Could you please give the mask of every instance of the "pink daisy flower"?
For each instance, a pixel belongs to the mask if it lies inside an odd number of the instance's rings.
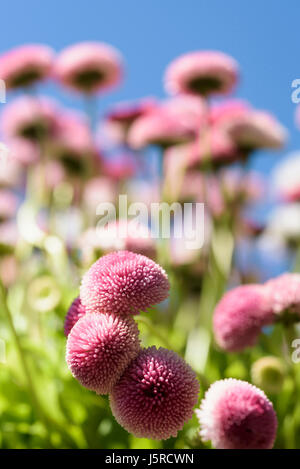
[[[53,138],[51,142],[53,151],[55,156],[63,165],[68,172],[72,174],[83,174],[86,172],[89,158],[94,158],[95,149],[92,140],[92,136],[86,119],[78,112],[73,111],[71,112],[64,112],[59,115],[57,119],[55,131]]]
[[[80,290],[80,297],[83,304],[86,308],[87,312],[113,312],[117,314],[138,314],[155,304],[160,303],[168,297],[169,291],[169,283],[166,272],[157,264],[153,261],[145,256],[126,251],[120,251],[108,254],[96,261],[83,277]]]
[[[7,139],[20,138],[27,139],[31,141],[37,141],[52,133],[55,126],[58,110],[55,102],[47,98],[41,98],[37,99],[27,96],[18,98],[6,106],[1,116],[1,129],[5,138]]]
[[[138,336],[138,329],[134,320],[130,317],[122,317],[112,313],[108,314],[85,314],[78,320],[71,330],[68,336],[66,358],[69,368],[73,375],[83,386],[100,394],[105,394],[109,393],[129,364],[138,354],[140,347]]]
[[[43,45],[34,44],[28,45],[20,46],[0,56],[0,78],[5,81],[6,89],[11,89],[30,86],[31,85],[38,81],[43,80],[48,77],[53,62],[54,56],[52,49]]]
[[[285,320],[294,322],[300,320],[300,274],[296,273],[286,273],[272,279],[265,283],[265,288],[274,314]]]
[[[81,301],[79,297],[75,298],[70,307],[66,316],[64,324],[64,333],[67,338],[69,334],[74,325],[75,325],[80,318],[86,314],[85,308],[82,306]]]
[[[130,433],[137,437],[155,439],[159,440],[177,436],[178,431],[182,429],[184,424],[193,416],[193,408],[197,403],[199,387],[195,374],[188,364],[174,352],[163,348],[151,347],[141,351],[135,360],[131,363],[115,386],[110,396],[110,403],[113,414],[118,422],[122,426]]]
[[[216,51],[197,51],[185,54],[174,60],[168,67],[165,74],[165,87],[168,93],[173,94],[184,93],[200,95],[219,94],[226,94],[232,91],[238,80],[238,64],[233,58],[223,53]]]
[[[241,155],[237,151],[237,149],[234,143],[227,133],[223,132],[221,128],[212,127],[206,134],[195,140],[193,142],[171,147],[165,152],[165,159],[169,159],[174,161],[177,160],[176,164],[189,169],[200,169],[211,165],[215,167],[228,164],[236,160],[240,159]]]
[[[244,100],[236,99],[229,99],[217,104],[212,104],[209,110],[209,114],[208,119],[211,125],[222,125],[229,120],[234,119],[238,119],[238,118],[248,114],[251,108],[250,104]]]
[[[266,290],[264,286],[252,284],[240,286],[233,289],[226,293],[217,305],[214,312],[213,323],[214,334],[216,342],[222,349],[233,352],[240,351],[255,344],[261,331],[262,327],[273,322],[274,317]]]
[[[195,135],[195,129],[189,128],[174,112],[170,112],[166,107],[159,106],[154,110],[142,116],[136,120],[130,128],[128,136],[128,144],[134,149],[140,149],[148,145],[157,145],[166,148],[170,146],[189,141],[193,139]]]
[[[215,382],[210,387],[206,393],[199,410],[195,410],[200,423],[200,434],[203,441],[211,441],[214,448],[219,449],[272,449],[275,440],[277,428],[277,418],[271,402],[267,398],[263,391],[245,381],[230,378]]]
[[[93,42],[84,42],[70,46],[63,50],[56,59],[54,66],[54,75],[59,82],[68,88],[77,91],[90,94],[99,92],[115,86],[120,82],[122,73],[122,61],[119,52],[111,46],[103,43]]]
[[[145,98],[135,103],[129,103],[125,102],[119,103],[113,108],[109,112],[106,117],[104,125],[106,133],[115,141],[119,143],[126,143],[129,129],[135,120],[153,110],[157,105],[156,101],[152,98]]]
[[[248,104],[242,101],[233,100],[226,103],[213,107],[210,114],[210,120],[227,132],[240,149],[248,152],[260,148],[264,148],[277,149],[283,146],[287,137],[287,133],[284,127],[270,114],[264,111],[256,110],[252,109]]]

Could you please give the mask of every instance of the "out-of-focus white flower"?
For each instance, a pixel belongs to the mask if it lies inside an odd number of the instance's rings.
[[[269,218],[267,225],[266,232],[272,236],[280,240],[285,241],[292,242],[300,239],[300,204],[296,203],[292,203],[288,204],[279,206],[272,211]]]
[[[286,158],[276,166],[272,176],[273,183],[276,194],[282,199],[288,201],[295,201],[300,200],[300,152],[293,152]]]

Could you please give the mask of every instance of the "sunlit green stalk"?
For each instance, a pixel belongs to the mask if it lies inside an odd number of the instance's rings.
[[[67,442],[74,448],[74,443],[72,438],[67,434],[61,425],[54,421],[47,415],[46,415],[41,406],[39,400],[31,375],[27,362],[24,351],[21,344],[18,334],[15,328],[11,312],[7,304],[6,295],[6,291],[0,278],[0,307],[6,317],[12,334],[15,342],[20,361],[24,374],[26,381],[29,394],[36,412],[44,426],[48,436],[47,438],[48,440],[49,446],[52,446],[50,437],[49,432],[50,427],[55,430],[61,433]]]

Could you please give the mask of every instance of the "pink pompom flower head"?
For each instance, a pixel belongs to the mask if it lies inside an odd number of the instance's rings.
[[[69,368],[73,375],[83,386],[100,394],[105,394],[109,393],[129,364],[137,355],[140,348],[137,325],[131,317],[121,317],[112,313],[108,314],[86,314],[78,320],[71,330],[67,340],[67,347],[66,358]]]
[[[67,338],[69,334],[74,325],[75,325],[80,318],[86,314],[85,308],[83,306],[79,297],[75,298],[70,307],[67,313],[64,324],[64,333]]]
[[[157,264],[152,260],[142,255],[127,251],[117,251],[102,257],[92,265],[83,277],[80,290],[80,297],[83,304],[86,308],[87,312],[113,312],[117,314],[138,314],[155,304],[160,303],[168,297],[169,291],[169,282],[166,272]]]
[[[233,352],[240,351],[247,347],[253,346],[256,342],[263,326],[273,323],[274,315],[272,311],[267,293],[264,286],[252,284],[240,286],[233,289],[226,293],[217,305],[214,312],[213,323],[214,334],[216,342],[222,349]]]
[[[91,94],[105,90],[118,84],[121,78],[122,72],[122,61],[119,52],[109,45],[96,42],[84,42],[70,46],[63,50],[58,57],[54,65],[54,75],[61,84],[75,91]]]
[[[193,416],[193,407],[197,404],[199,385],[194,372],[186,362],[174,352],[163,348],[150,347],[141,351],[135,360],[131,363],[115,386],[110,396],[110,403],[113,414],[120,425],[137,437],[161,440],[176,436],[183,426]]]
[[[286,273],[266,282],[265,287],[272,310],[277,320],[287,324],[298,322],[300,321],[300,274],[296,273]]]
[[[226,94],[232,91],[237,82],[238,76],[238,66],[236,61],[226,54],[216,51],[198,51],[188,53],[179,57],[172,62],[166,70],[165,79],[165,87],[168,93],[173,94],[184,93],[200,95],[206,96],[210,94]]]
[[[0,56],[0,79],[4,80],[7,90],[30,86],[38,81],[43,80],[48,76],[53,63],[54,55],[52,49],[43,45],[33,44],[18,47]]]
[[[201,403],[200,409],[195,411],[200,423],[200,434],[203,441],[211,441],[214,448],[219,449],[272,449],[275,440],[277,428],[277,418],[271,402],[267,398],[263,391],[245,381],[230,378],[218,381],[211,385]]]

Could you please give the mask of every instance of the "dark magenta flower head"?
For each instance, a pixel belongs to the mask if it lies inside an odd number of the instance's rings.
[[[113,312],[117,314],[137,314],[153,305],[161,302],[168,297],[169,289],[169,283],[166,272],[157,264],[152,260],[142,255],[127,251],[114,252],[102,257],[93,264],[83,277],[80,292],[80,297],[83,304],[86,308],[87,312]]]
[[[73,375],[83,386],[100,394],[106,394],[110,392],[115,384],[131,361],[136,357],[140,349],[137,325],[131,317],[123,317],[113,314],[108,314],[86,314],[78,320],[72,329],[68,337],[67,344],[66,358],[68,366]]]
[[[277,425],[277,418],[271,402],[267,398],[263,391],[247,382],[231,378],[215,382],[210,387],[201,403],[200,409],[195,411],[200,423],[200,434],[203,441],[211,441],[214,448],[219,449],[268,449],[272,448],[276,437]]]
[[[177,433],[193,415],[193,407],[197,404],[199,385],[194,372],[186,362],[174,352],[163,348],[150,347],[141,351],[134,361],[128,367],[110,394],[110,403],[113,414],[121,426],[137,437],[161,440],[170,438],[171,436],[176,437]]]
[[[226,293],[217,305],[214,312],[213,325],[215,339],[218,345],[223,349],[229,351],[240,351],[255,344],[263,326],[273,323],[274,317],[266,291],[264,286],[252,284],[240,286],[233,289]]]
[[[75,298],[70,307],[65,318],[64,327],[64,333],[67,338],[71,330],[76,323],[80,318],[86,314],[85,308],[83,306],[79,297]]]

